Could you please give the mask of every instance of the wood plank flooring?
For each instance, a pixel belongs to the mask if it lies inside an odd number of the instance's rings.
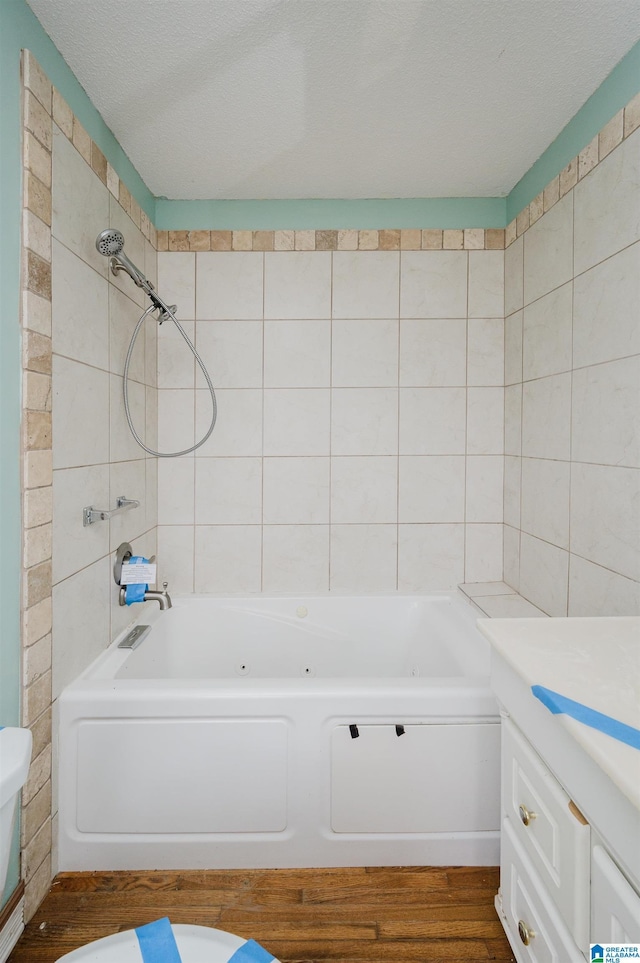
[[[54,963],[60,956],[92,940],[166,916],[174,923],[191,923],[217,927],[257,941],[284,963],[481,963],[486,960],[513,963],[514,959],[492,903],[499,883],[497,867],[370,867],[354,868],[156,872],[108,872],[60,874],[11,955],[7,963]]]

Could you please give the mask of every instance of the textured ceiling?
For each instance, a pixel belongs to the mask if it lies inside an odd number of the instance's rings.
[[[153,194],[175,199],[490,196],[507,194],[640,36],[639,0],[72,0],[28,0],[30,5]]]

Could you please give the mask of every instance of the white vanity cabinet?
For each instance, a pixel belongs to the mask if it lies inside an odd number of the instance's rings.
[[[584,639],[594,627],[585,625],[583,636],[575,640],[580,623],[619,623],[633,620],[534,619],[479,621],[479,626],[492,643],[492,684],[501,706],[501,840],[500,887],[495,904],[518,963],[582,963],[590,959],[589,944],[640,942],[640,752],[562,715],[552,713],[532,694],[531,685],[544,685],[562,694],[579,671],[586,672],[590,656]],[[602,692],[603,674],[595,671],[594,693],[585,694],[583,703],[595,705]],[[608,659],[615,668],[616,654],[611,642],[620,624],[607,625]],[[640,620],[636,620],[630,636],[637,673]],[[567,675],[562,677],[563,632],[567,634]],[[548,657],[545,651],[545,632],[549,640]]]

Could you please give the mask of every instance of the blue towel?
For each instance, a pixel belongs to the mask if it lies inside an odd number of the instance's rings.
[[[127,605],[137,602],[142,602],[144,599],[144,594],[149,588],[148,584],[127,584],[125,588],[125,601]],[[132,556],[127,564],[139,564],[141,563],[148,564],[149,560],[147,558],[139,556]]]
[[[554,714],[566,714],[592,728],[599,730],[612,737],[640,751],[640,730],[570,699],[542,686],[535,685],[530,688],[534,696],[538,699]]]
[[[169,918],[165,917],[135,929],[141,951],[143,963],[182,963]]]

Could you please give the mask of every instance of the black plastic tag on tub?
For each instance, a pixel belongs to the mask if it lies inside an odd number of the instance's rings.
[[[352,739],[355,739],[359,737],[359,733],[358,726],[355,724],[350,724],[349,727],[350,734]]]
[[[405,729],[404,725],[398,724],[395,727],[396,735],[399,737],[405,734]]]

